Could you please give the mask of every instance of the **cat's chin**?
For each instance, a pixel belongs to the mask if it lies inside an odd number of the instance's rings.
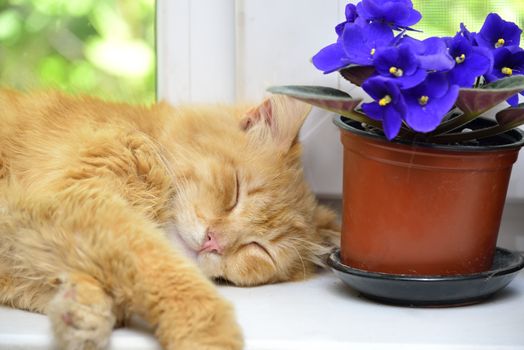
[[[223,277],[221,268],[222,264],[222,257],[215,253],[203,252],[205,253],[198,254],[197,259],[197,263],[200,268],[205,275],[211,278],[216,278]]]

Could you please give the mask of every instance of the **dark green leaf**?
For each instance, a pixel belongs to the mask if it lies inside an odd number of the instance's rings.
[[[365,80],[371,76],[375,71],[375,67],[371,66],[351,65],[347,67],[340,70],[339,72],[345,79],[358,86],[361,86]]]
[[[457,143],[472,140],[498,135],[508,130],[502,128],[498,125],[490,127],[476,130],[468,132],[463,132],[449,133],[432,137],[430,138],[430,142],[437,143],[442,143],[446,144],[453,143]]]
[[[478,116],[483,113],[508,99],[510,97],[523,90],[524,90],[524,86],[518,86],[520,87],[509,89],[482,89],[484,88],[476,89],[461,89],[457,100],[456,104],[465,114]]]
[[[498,112],[496,115],[496,119],[498,124],[491,127],[476,130],[469,132],[465,132],[449,133],[431,138],[432,142],[440,143],[459,142],[475,139],[479,139],[487,137],[491,137],[506,132],[524,124],[524,103],[514,107],[510,107]]]
[[[277,94],[281,94],[293,97],[300,99],[305,98],[313,98],[332,99],[336,100],[341,99],[346,100],[352,98],[349,94],[343,91],[336,89],[328,87],[320,86],[310,86],[290,85],[288,86],[276,86],[268,88],[269,92]]]
[[[350,95],[345,92],[333,88],[318,86],[277,86],[275,87],[270,87],[267,91],[277,94],[281,94],[289,96],[310,104],[336,113],[347,117],[356,121],[378,127],[382,127],[380,123],[367,117],[367,116],[361,113],[354,111],[355,107],[361,102],[361,99],[352,99]]]
[[[505,109],[497,113],[496,118],[499,125],[508,129],[512,129],[517,127],[520,125],[524,124],[524,103],[523,103],[516,106]]]
[[[510,97],[524,90],[524,76],[507,77],[486,85],[481,88],[464,88],[460,89],[459,95],[455,104],[463,111],[463,115],[449,120],[441,124],[432,134],[437,135],[443,134],[456,129],[468,123],[500,103],[502,103]]]
[[[514,76],[507,77],[493,82],[485,85],[481,88],[484,89],[498,89],[496,90],[505,89],[512,89],[510,90],[518,89],[519,91],[524,90],[524,76],[522,75],[512,75]]]

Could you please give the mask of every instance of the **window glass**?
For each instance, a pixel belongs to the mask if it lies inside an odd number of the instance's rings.
[[[470,31],[475,32],[479,31],[487,15],[492,12],[498,13],[504,20],[514,22],[522,28],[524,28],[524,0],[463,0],[459,1],[455,0],[413,0],[414,8],[422,13],[423,19],[415,27],[425,32],[416,36],[423,38],[434,35],[441,36],[453,36],[459,29],[459,25],[462,21]]]
[[[0,84],[5,87],[26,90],[56,88],[73,93],[86,93],[107,99],[141,103],[153,102],[155,98],[155,30],[154,26],[155,14],[155,0],[0,0]]]

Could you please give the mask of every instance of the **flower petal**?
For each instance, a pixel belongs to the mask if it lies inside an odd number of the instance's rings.
[[[369,0],[362,0],[357,6],[357,11],[360,16],[369,21],[382,21],[390,24],[394,26],[407,27],[416,24],[421,18],[421,14],[417,11],[413,9],[412,1],[400,0],[385,1]]]
[[[372,119],[377,120],[382,122],[383,118],[384,107],[382,107],[376,102],[369,102],[371,103],[366,103],[362,104],[362,109],[365,114]]]
[[[365,44],[365,37],[363,31],[363,27],[356,24],[347,24],[342,34],[341,39],[341,44],[346,55],[353,63],[363,65],[369,65],[372,63],[373,57],[371,54],[371,50]]]
[[[515,95],[507,99],[506,102],[512,106],[514,106],[518,105],[519,101],[519,98],[518,94]]]
[[[378,100],[382,98],[386,95],[389,95],[392,99],[391,104],[395,106],[401,112],[404,104],[403,97],[398,86],[393,79],[388,78],[380,76],[376,76],[370,78],[365,81],[362,85],[363,90],[370,95],[373,99]]]
[[[356,7],[354,4],[350,3],[348,3],[345,8],[345,16],[347,21],[351,23],[352,22],[354,22],[358,15],[357,12]]]
[[[346,25],[341,37],[341,43],[346,55],[353,63],[363,65],[371,65],[373,61],[374,57],[372,53],[373,49],[377,49],[386,45],[393,39],[393,32],[386,24],[380,23],[371,23],[363,26],[356,24],[348,24]]]
[[[434,130],[440,123],[442,119],[435,113],[429,112],[427,108],[423,108],[419,105],[412,104],[414,105],[408,105],[408,113],[406,117],[406,122],[410,128],[417,132],[430,132]]]
[[[495,45],[499,39],[504,39],[503,47],[514,46],[520,46],[520,38],[522,31],[515,23],[503,20],[497,13],[490,13],[486,18],[484,23],[476,38],[478,44],[489,49],[496,49]]]
[[[400,44],[403,44],[408,46],[411,48],[412,52],[416,54],[416,55],[420,55],[424,54],[426,48],[424,43],[420,40],[414,38],[407,35],[404,35],[400,40]]]
[[[386,107],[386,110],[384,111],[383,120],[382,125],[383,123],[383,130],[385,135],[388,140],[391,140],[397,136],[402,124],[402,115],[395,109],[391,107]]]
[[[429,109],[433,112],[440,116],[438,117],[441,119],[449,112],[454,105],[457,99],[459,92],[459,85],[453,85],[449,87],[449,88],[446,94],[439,98],[434,98],[432,102],[433,103],[429,103]]]
[[[396,23],[406,26],[411,26],[419,22],[422,18],[422,14],[418,11],[414,9],[410,9],[412,10],[409,13],[409,17],[404,20],[404,24],[400,23]]]
[[[444,40],[438,37],[429,37],[421,43],[424,45],[424,50],[423,54],[416,56],[419,60],[421,67],[428,70],[433,70],[437,71],[448,70],[452,69],[454,67],[455,63],[454,59],[449,55],[448,50],[446,44]]]
[[[407,89],[417,85],[425,80],[427,74],[426,70],[422,69],[418,69],[411,75],[405,75],[401,77],[397,78],[394,79],[397,84],[403,89]]]
[[[388,25],[384,23],[377,22],[363,26],[363,32],[365,39],[365,41],[369,43],[368,48],[377,48],[385,46],[389,44],[393,40],[394,36],[392,29]]]
[[[382,77],[373,77],[366,80],[362,85],[363,90],[370,96],[374,99],[378,100],[382,98],[389,93],[388,88],[389,87],[386,83],[386,79]]]
[[[455,67],[449,72],[450,82],[452,84],[456,84],[462,87],[472,87],[477,77],[491,71],[493,64],[493,58],[490,51],[481,47],[472,47],[464,62],[455,65]]]
[[[328,46],[322,49],[314,56],[313,55],[312,61],[316,68],[323,71],[325,75],[326,74],[340,69],[350,64],[351,62],[346,56],[346,55],[340,44],[336,43]]]
[[[494,13],[490,13],[486,18],[484,23],[477,35],[476,40],[479,45],[492,49],[494,48],[494,44],[498,38],[495,37],[498,36],[500,26],[502,20],[498,14]]]
[[[446,113],[453,107],[458,96],[459,88],[456,84],[450,87],[445,95],[439,98],[435,98],[429,97],[428,105],[421,106],[417,99],[405,99],[408,106],[408,112],[406,119],[407,124],[414,130],[418,132],[432,132],[441,122]]]

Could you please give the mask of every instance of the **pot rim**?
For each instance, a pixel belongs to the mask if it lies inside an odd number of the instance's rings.
[[[401,140],[395,140],[389,141],[384,137],[355,127],[355,125],[359,125],[360,123],[344,116],[338,115],[333,118],[333,123],[339,127],[342,130],[368,138],[382,141],[391,144],[397,144],[409,146],[416,146],[429,149],[450,151],[463,152],[477,152],[494,151],[510,149],[518,149],[524,145],[524,132],[517,128],[505,132],[501,135],[514,139],[515,141],[506,144],[477,146],[473,145],[464,145],[458,144],[454,145],[430,143],[425,142]],[[477,119],[488,121],[492,121],[486,118],[481,117]]]

